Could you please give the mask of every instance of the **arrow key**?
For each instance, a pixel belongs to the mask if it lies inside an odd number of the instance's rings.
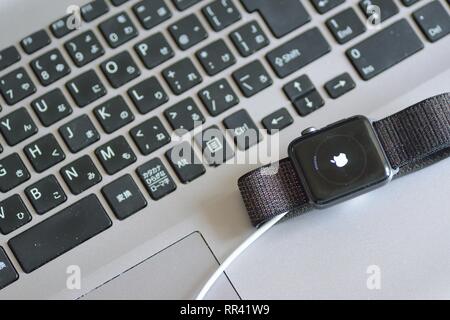
[[[304,117],[322,107],[325,103],[323,99],[319,93],[315,90],[305,96],[301,98],[296,100],[293,104],[300,116]]]
[[[325,88],[331,98],[336,99],[340,97],[348,92],[352,90],[356,87],[356,84],[348,73],[343,73],[325,84]]]
[[[65,159],[65,155],[63,151],[55,138],[52,133],[44,136],[36,141],[28,145],[24,148],[24,152],[37,173],[40,173],[63,161]]]
[[[269,134],[274,134],[280,131],[289,126],[293,123],[293,119],[289,113],[286,108],[281,108],[263,119],[262,122],[263,126],[267,129]]]
[[[290,82],[283,87],[283,89],[285,93],[291,102],[294,102],[301,97],[314,90],[315,88],[309,77],[307,75],[303,75],[298,78]]]

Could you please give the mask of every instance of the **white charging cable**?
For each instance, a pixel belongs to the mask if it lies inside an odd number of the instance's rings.
[[[238,247],[233,251],[223,263],[214,273],[209,279],[204,286],[196,298],[196,300],[203,300],[207,294],[214,285],[219,278],[227,269],[234,261],[237,258],[249,247],[258,239],[271,228],[287,215],[287,212],[277,216],[264,224],[246,240]]]

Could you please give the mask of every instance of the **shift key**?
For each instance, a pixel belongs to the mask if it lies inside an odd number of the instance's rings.
[[[423,44],[410,25],[404,18],[349,49],[346,53],[355,68],[364,80],[368,80],[385,71],[424,48]]]
[[[321,33],[318,28],[314,28],[307,31],[273,50],[267,54],[267,58],[272,67],[280,78],[284,78],[323,56],[331,51],[331,47]]]
[[[113,224],[98,199],[95,195],[90,195],[81,200],[22,233],[11,239],[8,243],[12,251],[25,272],[29,273],[40,267],[107,229]]]

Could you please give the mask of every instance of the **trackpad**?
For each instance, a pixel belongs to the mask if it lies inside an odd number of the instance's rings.
[[[154,256],[128,270],[119,276],[90,292],[80,299],[84,300],[115,299],[121,300],[166,299],[194,299],[196,295],[209,277],[217,268],[219,264],[202,237],[199,233],[194,233],[171,246]],[[239,299],[238,295],[226,276],[222,275],[207,297],[209,299]]]

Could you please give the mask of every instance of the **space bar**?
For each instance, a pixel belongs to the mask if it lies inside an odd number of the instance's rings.
[[[29,273],[33,271],[110,227],[112,223],[104,209],[95,195],[90,195],[22,233],[12,239],[8,242],[11,249],[25,272]]]

